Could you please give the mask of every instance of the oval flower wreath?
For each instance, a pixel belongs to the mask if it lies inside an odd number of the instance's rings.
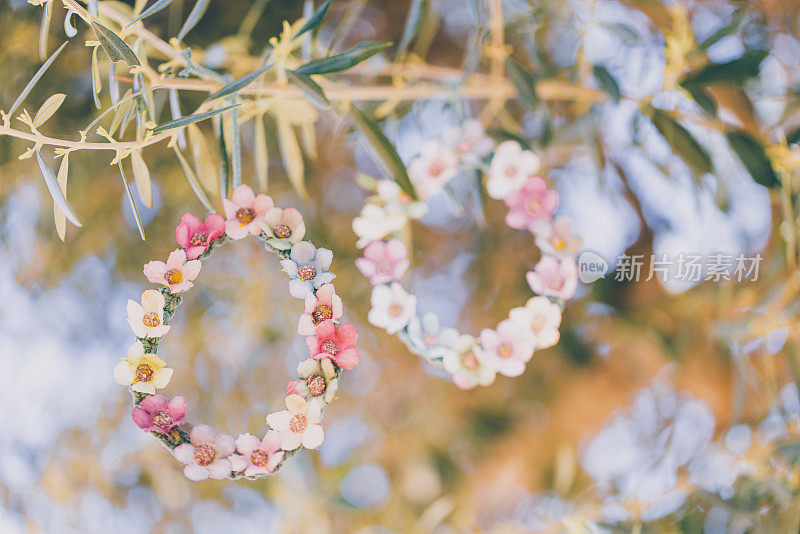
[[[203,221],[186,212],[175,232],[180,248],[170,254],[167,262],[151,261],[143,269],[148,281],[161,285],[160,290],[146,289],[138,303],[130,299],[127,304],[128,320],[137,340],[114,370],[115,381],[129,387],[134,399],[133,420],[141,428],[157,437],[185,467],[183,472],[190,480],[256,478],[272,474],[301,447],[314,450],[322,443],[324,435],[320,420],[325,407],[333,401],[342,369],[353,369],[358,364],[357,331],[353,325],[339,323],[344,308],[331,282],[336,276],[329,271],[333,253],[302,240],[306,230],[301,214],[294,208],[281,209],[265,194],[255,195],[250,187],[243,185],[234,190],[231,200],[223,199],[226,217],[213,213]],[[155,391],[168,385],[173,372],[156,353],[160,339],[171,329],[169,323],[182,299],[182,293],[191,288],[200,271],[201,263],[215,248],[229,240],[238,240],[250,235],[263,238],[267,249],[280,256],[283,269],[290,277],[289,289],[292,296],[303,299],[305,306],[298,323],[298,333],[305,337],[310,356],[297,366],[299,378],[287,384],[286,409],[266,416],[268,428],[263,437],[240,433],[237,439],[202,424],[196,425],[188,433],[183,429],[187,410],[185,398],[177,396],[168,401]]]
[[[505,141],[495,146],[478,121],[470,120],[460,127],[446,130],[445,139],[428,142],[408,167],[409,176],[421,200],[413,201],[394,181],[380,180],[373,183],[376,192],[353,221],[353,228],[359,239],[357,246],[365,248],[363,257],[356,259],[356,266],[374,285],[371,297],[370,323],[400,337],[410,350],[432,364],[439,365],[452,375],[454,383],[462,390],[492,384],[497,373],[512,377],[522,374],[535,349],[549,348],[558,342],[562,308],[576,290],[578,272],[574,257],[582,247],[582,240],[573,234],[569,220],[554,216],[559,196],[538,173],[540,165],[539,158],[515,141]],[[399,238],[410,220],[421,217],[427,209],[425,201],[443,187],[463,169],[487,175],[486,189],[489,196],[505,202],[509,209],[505,220],[510,227],[530,231],[543,255],[534,268],[525,275],[535,295],[524,306],[510,310],[509,317],[499,323],[495,329],[484,329],[478,339],[450,328],[440,328],[438,317],[430,313],[420,318],[416,315],[416,297],[405,291],[398,281],[402,279],[410,264],[406,244]]]

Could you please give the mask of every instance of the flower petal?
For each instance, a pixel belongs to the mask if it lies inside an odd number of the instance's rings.
[[[236,205],[237,209],[243,207],[248,208],[253,206],[256,197],[252,189],[247,184],[243,184],[234,189],[231,199]]]
[[[293,245],[290,254],[290,258],[299,265],[309,264],[314,260],[316,252],[314,245],[307,241],[302,241]]]
[[[198,446],[212,443],[216,435],[216,434],[212,427],[204,424],[198,424],[191,429],[190,438],[192,445]]]
[[[302,438],[302,445],[308,449],[316,449],[321,445],[324,439],[324,432],[322,426],[317,424],[309,425]]]
[[[209,475],[207,468],[200,466],[193,462],[185,466],[184,471],[184,475],[190,480],[197,482],[203,481],[207,479]]]
[[[123,360],[117,364],[114,369],[114,378],[117,383],[123,385],[132,385],[135,379],[135,369],[127,360]]]
[[[186,399],[181,396],[175,396],[168,402],[166,411],[175,421],[182,420],[186,416],[187,410],[187,406]]]
[[[281,411],[271,413],[266,416],[266,421],[269,427],[277,431],[288,431],[289,427],[289,423],[292,416],[288,410],[283,410]]]
[[[144,397],[141,403],[141,407],[149,413],[151,414],[167,410],[168,404],[165,397],[159,394]]]
[[[173,454],[176,459],[181,463],[185,464],[194,463],[194,452],[195,448],[192,444],[185,443],[178,446],[173,450]]]

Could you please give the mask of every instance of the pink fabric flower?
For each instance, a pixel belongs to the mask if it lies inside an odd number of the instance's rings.
[[[233,472],[241,472],[248,477],[268,474],[273,472],[283,459],[284,453],[281,449],[278,432],[271,430],[266,433],[262,440],[251,434],[240,434],[235,442],[237,453],[229,457]]]
[[[266,416],[266,421],[270,428],[278,432],[281,448],[286,451],[295,450],[302,446],[308,449],[315,449],[320,446],[324,438],[324,432],[322,427],[319,423],[321,416],[320,403],[314,401],[308,402],[301,396],[294,394],[290,394],[285,399],[287,410],[272,413]]]
[[[165,298],[160,291],[150,289],[143,292],[141,298],[141,304],[129,299],[127,305],[127,309],[128,321],[135,335],[139,338],[157,338],[166,334],[169,330],[170,326],[164,324],[164,316],[163,312],[165,305]]]
[[[298,325],[298,334],[305,336],[314,336],[316,333],[316,327],[325,320],[330,319],[335,322],[343,315],[343,306],[341,298],[336,295],[334,285],[329,283],[323,285],[317,290],[316,295],[312,292],[308,292],[305,298],[305,307],[304,312],[300,317]]]
[[[158,394],[146,396],[142,401],[140,406],[134,406],[132,413],[132,417],[135,423],[143,430],[167,434],[174,428],[186,424],[185,418],[187,411],[186,399],[181,396],[176,396],[168,402],[164,396]]]
[[[526,278],[531,288],[536,294],[564,299],[568,299],[573,296],[577,286],[578,273],[576,264],[570,257],[560,260],[552,256],[543,256],[532,271],[526,272]]]
[[[356,327],[350,324],[336,325],[330,318],[316,326],[316,335],[306,337],[306,342],[311,356],[315,359],[329,358],[342,369],[352,369],[358,364],[359,354],[355,346],[358,340],[358,335]]]
[[[553,221],[543,221],[537,225],[535,230],[537,246],[545,253],[555,255],[560,257],[573,256],[577,255],[580,251],[583,245],[582,239],[578,236],[572,233],[572,226],[570,220],[564,217],[558,217]]]
[[[185,291],[193,287],[193,282],[197,277],[201,268],[201,264],[200,260],[191,260],[187,261],[187,256],[185,251],[181,249],[177,249],[170,254],[166,263],[159,261],[151,261],[144,265],[143,271],[148,280],[153,283],[158,283],[168,287],[173,294]]]
[[[558,203],[558,196],[556,192],[548,189],[545,180],[539,176],[530,176],[520,190],[505,197],[504,200],[509,208],[506,218],[506,222],[510,227],[518,229],[527,229],[534,234],[537,229],[537,225],[542,221],[549,221],[552,217]]]
[[[409,177],[421,199],[425,199],[441,190],[444,185],[458,173],[458,157],[455,152],[447,148],[439,141],[430,141],[423,148],[421,152],[408,166]]]
[[[301,386],[304,380],[298,379],[288,382],[286,387],[287,395],[294,394],[301,395],[302,397]]]
[[[525,369],[525,365],[533,356],[535,345],[535,336],[521,326],[507,319],[500,322],[495,330],[484,329],[480,336],[483,347],[484,362],[498,372],[506,376],[513,377],[521,375]]]
[[[249,235],[259,235],[262,230],[259,223],[265,222],[266,213],[275,206],[272,198],[264,194],[255,195],[251,188],[246,185],[239,185],[234,191],[230,200],[222,199],[226,215],[225,232],[231,239],[241,239]]]
[[[200,424],[194,427],[190,433],[190,443],[181,444],[172,451],[178,461],[185,465],[184,473],[187,478],[194,481],[201,481],[209,478],[221,480],[229,477],[232,471],[231,462],[229,458],[235,451],[235,444],[232,436],[223,433],[217,434],[210,426]]]
[[[367,277],[372,285],[384,284],[401,279],[409,267],[408,250],[404,242],[399,239],[392,239],[387,242],[381,241],[373,241],[364,250],[364,257],[355,260],[355,264],[362,274]]]
[[[208,215],[204,222],[190,213],[186,213],[181,217],[181,222],[176,229],[176,239],[178,243],[186,252],[186,256],[189,260],[193,260],[199,257],[208,247],[212,240],[224,234],[225,228],[225,220],[221,215],[213,213]]]

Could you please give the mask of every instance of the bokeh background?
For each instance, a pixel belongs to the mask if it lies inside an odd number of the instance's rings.
[[[561,214],[571,217],[586,245],[613,264],[621,253],[762,253],[759,281],[674,286],[654,280],[626,284],[609,278],[584,287],[566,309],[561,344],[536,354],[523,377],[499,377],[492,386],[463,392],[407,351],[399,341],[366,323],[371,288],[352,263],[359,254],[350,224],[367,195],[356,183],[357,172],[379,173],[362,144],[334,115],[322,115],[317,125],[318,158],[307,162],[308,200],[301,199],[288,184],[278,153],[271,153],[269,193],[280,206],[296,205],[305,216],[310,240],[333,250],[338,289],[345,301],[345,318],[360,327],[361,364],[345,376],[336,402],[325,414],[326,441],[318,452],[301,451],[273,478],[257,481],[190,483],[169,453],[131,421],[129,392],[113,382],[112,369],[131,342],[124,303],[148,287],[141,266],[175,249],[174,230],[182,212],[203,212],[171,153],[152,148],[144,152],[154,181],[154,208],[140,207],[148,240],[140,240],[116,167],[108,167],[108,154],[84,153],[72,158],[69,199],[85,223],[60,242],[54,230],[51,200],[34,164],[16,159],[26,144],[0,136],[0,532],[467,532],[566,531],[562,517],[590,515],[605,502],[602,467],[639,454],[659,454],[660,440],[647,441],[648,431],[605,433],[604,447],[588,448],[593,439],[648,389],[664,406],[692,399],[709,409],[674,438],[700,449],[692,440],[722,440],[734,424],[757,424],[773,413],[791,414],[795,337],[797,277],[784,252],[780,196],[755,183],[717,133],[702,137],[715,162],[717,181],[698,184],[653,127],[635,120],[636,103],[626,100],[581,108],[596,119],[610,165],[600,169],[593,149],[572,151],[549,175],[561,195]],[[277,261],[253,242],[236,242],[215,253],[182,306],[161,351],[176,373],[165,394],[186,396],[191,418],[226,432],[263,432],[265,414],[281,407],[285,383],[306,350],[294,327],[300,303],[289,295]],[[504,226],[505,207],[493,201],[482,212],[466,180],[455,183],[452,195],[433,198],[431,213],[414,226],[412,287],[423,311],[436,311],[444,324],[472,334],[495,324],[530,294],[522,274],[538,258],[531,236]],[[615,74],[624,94],[670,101],[675,95],[659,94],[665,62],[663,33],[633,2],[538,2],[535,9],[522,0],[504,2],[509,26],[533,9],[558,69],[575,63],[577,54],[590,54]],[[762,33],[735,32],[708,48],[713,61],[735,58],[758,36],[770,52],[746,88],[754,103],[753,116],[767,129],[784,118],[800,72],[795,2],[764,2],[744,6]],[[667,532],[796,531],[796,479],[760,471],[756,476],[790,488],[732,504],[723,498],[691,500],[666,515]],[[7,108],[38,66],[39,11],[20,0],[2,0],[0,14],[0,108]],[[68,136],[93,119],[89,54],[81,46],[69,46],[30,98],[36,102],[59,90],[70,95],[49,128]],[[486,14],[475,1],[433,0],[436,22],[426,57],[432,63],[459,69],[485,27]],[[445,95],[407,104],[389,132],[405,161],[456,119]],[[232,40],[251,1],[214,2],[188,43],[206,51],[206,64],[218,66],[242,45]],[[346,42],[399,39],[407,7],[405,2],[340,2],[334,3],[334,17],[360,3]],[[261,43],[302,14],[302,2],[272,0],[251,26],[253,40]],[[666,2],[686,8],[696,34],[708,36],[740,6],[739,2]],[[191,3],[176,2],[148,23],[163,35],[174,35]],[[546,113],[520,113],[524,136],[537,139],[551,123]],[[244,135],[245,182],[255,185],[250,136]],[[468,102],[462,111],[478,116],[481,103]],[[657,413],[642,422],[660,425]],[[655,477],[669,487],[671,474]]]

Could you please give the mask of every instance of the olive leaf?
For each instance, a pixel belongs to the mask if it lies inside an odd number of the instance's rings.
[[[312,79],[308,76],[296,72],[291,70],[286,70],[289,81],[295,85],[305,94],[309,101],[319,108],[326,109],[331,105],[322,88]]]
[[[396,150],[383,133],[378,125],[351,103],[350,110],[357,128],[362,135],[375,161],[381,166],[388,176],[392,177],[407,194],[416,200],[418,195]]]
[[[708,63],[697,71],[689,74],[680,82],[682,86],[687,87],[694,84],[703,85],[714,83],[739,83],[743,82],[747,79],[758,75],[760,63],[769,55],[767,50],[756,49],[758,50],[748,50],[740,57],[731,61],[722,63]]]
[[[39,109],[36,113],[33,120],[34,127],[38,128],[41,126],[57,111],[64,101],[66,95],[62,93],[56,93],[48,98]]]
[[[173,144],[172,148],[176,155],[187,179],[192,189],[200,201],[207,210],[213,211],[213,206],[202,188],[193,170],[176,144]]]
[[[62,156],[62,160],[59,169],[57,177],[57,182],[64,197],[66,200],[66,189],[68,177],[69,159],[69,151]],[[63,241],[65,240],[66,226],[66,219],[64,214],[58,206],[57,202],[54,201],[54,222],[57,233],[60,239]]]
[[[699,48],[703,50],[707,49],[732,33],[737,30],[744,18],[744,9],[739,9],[733,13],[731,20],[720,28],[699,44]]]
[[[765,187],[774,188],[780,186],[780,181],[764,151],[763,145],[747,132],[740,130],[732,130],[725,133],[731,147],[755,182]]]
[[[33,77],[28,83],[9,109],[7,113],[9,116],[13,116],[17,108],[28,95],[38,81],[66,46],[68,42],[64,42],[43,64],[37,71]]]
[[[268,153],[266,132],[265,128],[263,115],[256,115],[254,118],[254,153],[256,174],[262,191],[266,191],[268,186]]]
[[[241,104],[235,104],[221,108],[177,118],[161,124],[152,129],[153,133],[158,133],[163,131],[188,125],[189,124],[195,123],[222,113],[238,106]]]
[[[82,226],[67,201],[52,170],[42,156],[39,150],[36,151],[37,162],[44,180],[47,186],[49,192],[55,203],[71,223],[78,227]]]
[[[276,117],[277,131],[280,151],[283,163],[290,181],[294,188],[301,197],[306,198],[307,192],[304,181],[304,163],[301,149],[297,140],[296,134],[290,122],[284,113],[277,113]]]
[[[257,79],[274,65],[270,63],[232,82],[227,84],[217,91],[208,96],[207,100],[213,100],[237,92]]]
[[[308,76],[312,74],[323,74],[337,72],[349,69],[371,57],[376,54],[380,53],[392,44],[388,42],[367,41],[358,44],[352,48],[344,52],[320,59],[311,61],[295,69],[294,72]]]
[[[145,235],[142,222],[133,195],[127,180],[125,176],[121,160],[119,158],[117,162],[119,168],[126,193],[127,198],[131,207],[137,226],[139,232],[142,240],[145,241]]]
[[[298,31],[294,38],[296,38],[308,31],[312,30],[319,25],[326,15],[329,8],[333,0],[326,0],[317,8],[311,16]]]
[[[410,44],[417,34],[422,23],[427,15],[429,8],[429,0],[412,0],[412,2],[406,20],[406,22],[400,42],[398,46],[396,57],[400,57],[404,55]]]
[[[531,109],[535,109],[538,102],[538,97],[536,93],[536,83],[533,75],[529,72],[517,61],[510,57],[506,61],[507,68],[509,77],[515,87],[520,98],[525,105]]]
[[[197,0],[189,15],[180,30],[177,36],[177,41],[182,41],[186,35],[197,24],[204,14],[209,4],[210,0]]]
[[[593,65],[593,74],[605,91],[612,98],[615,103],[619,102],[621,98],[621,92],[618,83],[611,73],[607,69],[604,65]]]
[[[650,108],[646,112],[654,125],[676,154],[682,158],[695,174],[700,174],[712,172],[712,164],[710,156],[694,137],[667,112],[660,109]]]
[[[131,160],[134,177],[135,182],[139,191],[139,195],[145,205],[152,208],[152,187],[150,173],[139,150],[134,150],[131,154]]]
[[[123,61],[129,66],[140,66],[139,59],[129,46],[113,31],[96,21],[91,21],[90,24],[108,57],[112,62]]]
[[[173,0],[158,0],[131,21],[127,23],[126,28],[141,20],[152,15],[166,7],[171,4]]]

